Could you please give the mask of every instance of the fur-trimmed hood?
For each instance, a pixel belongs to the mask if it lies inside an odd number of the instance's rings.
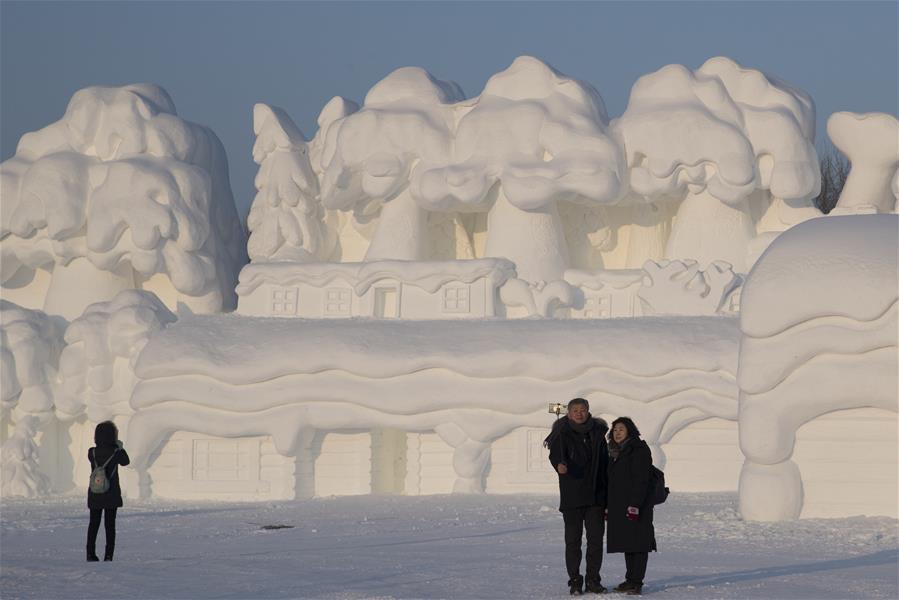
[[[543,444],[547,449],[565,429],[571,429],[569,419],[566,417],[557,419],[554,423],[550,433],[545,439]],[[600,435],[605,436],[609,429],[607,422],[603,419],[598,417],[594,417],[588,412],[588,421],[594,422],[594,428],[600,432]]]

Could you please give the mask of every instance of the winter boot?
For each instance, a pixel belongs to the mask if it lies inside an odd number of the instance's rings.
[[[583,577],[577,577],[569,580],[568,582],[570,594],[574,596],[579,596],[583,594]]]
[[[607,592],[607,589],[597,580],[592,580],[588,579],[586,582],[586,591],[591,593],[598,594],[602,594]]]
[[[642,595],[642,584],[630,584],[633,586],[624,593],[627,595]]]
[[[113,561],[114,547],[108,547],[105,549],[104,560],[105,561]]]
[[[96,554],[95,549],[88,546],[86,549],[86,558],[87,562],[96,562],[100,560]]]
[[[624,581],[617,586],[613,590],[614,592],[625,593],[630,592],[628,591],[632,590],[636,585],[628,581]]]

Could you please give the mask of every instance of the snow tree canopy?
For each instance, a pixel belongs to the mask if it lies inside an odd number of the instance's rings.
[[[380,204],[381,212],[380,220],[365,260],[386,259],[420,260],[424,258],[426,214],[410,195],[408,188],[412,172],[422,166],[446,162],[452,143],[453,117],[451,103],[462,99],[462,92],[456,83],[440,81],[418,67],[405,67],[392,72],[370,90],[361,109],[330,124],[321,154],[323,173],[321,187],[322,202],[326,208],[354,211],[361,215],[371,214]]]
[[[127,290],[118,294],[114,299],[89,306],[82,316],[72,322],[65,331],[66,345],[59,358],[59,384],[56,406],[57,414],[63,418],[75,418],[86,412],[90,421],[97,422],[132,412],[129,402],[136,381],[133,370],[135,361],[152,334],[176,321],[177,317],[152,293],[139,290]]]
[[[837,204],[841,208],[853,208],[872,205],[878,212],[889,212],[893,210],[899,195],[899,122],[894,116],[884,113],[873,113],[859,114],[847,112],[837,112],[830,116],[827,123],[828,134],[835,146],[847,156],[851,163],[851,169]]]
[[[64,344],[62,326],[53,318],[40,311],[30,310],[4,300],[0,300],[0,408],[5,415],[13,411],[14,415],[27,414],[46,416],[53,410],[53,386],[60,354]]]
[[[567,77],[535,58],[524,56],[517,58],[509,68],[491,77],[480,96],[455,105],[458,120],[452,154],[446,162],[420,167],[413,176],[413,194],[427,209],[489,212],[486,256],[505,256],[516,263],[520,277],[532,281],[557,280],[568,265],[568,253],[556,205],[560,200],[588,204],[614,203],[620,198],[625,165],[621,150],[607,131],[607,116],[601,96],[590,85]]]
[[[650,201],[668,199],[683,200],[666,251],[670,258],[696,259],[705,264],[720,258],[731,263],[737,271],[744,272],[747,243],[756,234],[756,224],[748,205],[755,190],[770,190],[771,197],[759,212],[788,210],[779,205],[785,202],[802,213],[795,220],[811,217],[810,201],[820,190],[820,172],[814,144],[814,104],[807,94],[758,71],[744,68],[726,57],[712,58],[694,72],[681,65],[670,65],[640,78],[633,87],[626,112],[611,125],[626,149],[632,191]],[[771,226],[780,231],[789,225],[783,222]]]
[[[327,259],[336,241],[326,228],[323,221],[324,209],[320,203],[318,179],[310,162],[309,147],[302,133],[282,109],[257,103],[254,108],[254,127],[257,137],[253,150],[254,161],[261,166],[255,180],[258,192],[249,213],[248,224],[251,233],[247,249],[252,260],[308,262]]]
[[[181,300],[198,312],[214,312],[235,306],[234,286],[237,274],[245,259],[244,237],[231,194],[225,152],[213,131],[177,117],[171,98],[162,88],[147,83],[120,87],[89,87],[75,93],[61,121],[21,137],[16,156],[2,165],[3,208],[0,237],[3,241],[4,283],[8,285],[19,269],[43,269],[54,274],[43,305],[48,311],[74,319],[90,302],[107,299],[122,289],[141,287],[158,291],[171,306]]]

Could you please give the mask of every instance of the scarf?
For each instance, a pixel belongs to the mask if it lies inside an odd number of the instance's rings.
[[[577,433],[582,435],[591,432],[595,427],[595,422],[592,416],[588,414],[588,419],[583,424],[579,424],[574,422],[569,419],[568,424],[571,429]]]
[[[630,437],[628,437],[620,444],[616,443],[614,440],[610,440],[608,444],[608,449],[612,462],[616,462],[621,452],[629,441],[630,441]]]

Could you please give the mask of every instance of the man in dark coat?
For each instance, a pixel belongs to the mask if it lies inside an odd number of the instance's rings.
[[[95,493],[88,488],[87,502],[90,513],[86,552],[88,561],[99,561],[95,550],[97,537],[102,517],[105,528],[106,542],[104,561],[113,561],[116,533],[116,526],[115,522],[117,510],[123,503],[117,466],[127,466],[131,460],[118,439],[118,430],[112,421],[105,421],[97,425],[95,432],[95,447],[88,450],[88,458],[91,464],[91,470],[106,464],[104,468],[110,489],[103,493]]]
[[[608,525],[607,548],[608,553],[624,552],[627,571],[626,580],[616,587],[614,591],[635,594],[641,593],[648,560],[648,552],[657,550],[653,522],[653,505],[649,498],[650,476],[652,457],[649,447],[639,436],[639,430],[630,418],[622,417],[613,421],[609,449],[612,459],[608,468]]]
[[[601,419],[590,416],[588,402],[582,398],[575,398],[568,403],[566,418],[558,419],[543,445],[549,448],[549,460],[558,474],[560,494],[560,509],[564,520],[565,558],[569,579],[568,583],[571,595],[581,595],[584,581],[580,574],[582,533],[586,529],[587,542],[586,561],[586,590],[598,594],[607,590],[601,585],[600,572],[603,557],[602,544],[604,529],[604,515],[606,503],[608,451],[605,436],[609,426]]]

